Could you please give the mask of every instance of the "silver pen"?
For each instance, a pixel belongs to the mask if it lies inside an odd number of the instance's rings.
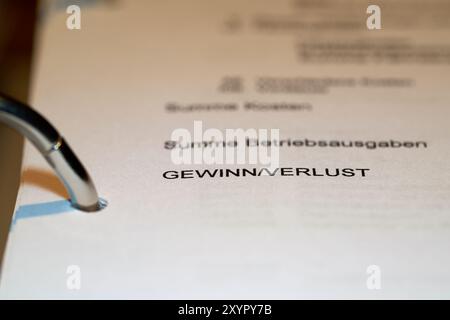
[[[72,206],[77,209],[88,212],[98,211],[105,207],[106,203],[98,197],[98,193],[92,180],[87,171],[67,143],[53,126],[42,116],[37,112],[28,106],[0,93],[0,121],[13,128],[30,140],[45,158],[55,171],[67,190],[69,195]]]

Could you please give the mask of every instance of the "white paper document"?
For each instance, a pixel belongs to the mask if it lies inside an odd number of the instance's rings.
[[[64,188],[37,150],[29,143],[25,149],[21,188],[1,270],[0,298],[170,298],[174,299],[413,298],[450,298],[450,41],[449,4],[439,1],[381,1],[381,29],[368,29],[367,1],[169,1],[105,1],[81,2],[81,29],[69,29],[67,7],[51,1],[43,7],[38,29],[31,105],[59,129],[91,174],[101,196],[109,202],[107,208],[97,213],[84,213],[71,208]],[[253,151],[264,146],[275,146],[279,156],[267,166],[245,162],[206,163],[204,158],[195,160],[193,154],[225,155],[239,144]],[[238,129],[272,133],[254,136],[237,142],[225,133]],[[191,132],[192,143],[174,139],[174,132]],[[177,155],[186,154],[189,149],[193,162],[176,164]],[[207,135],[216,132],[215,140]]]

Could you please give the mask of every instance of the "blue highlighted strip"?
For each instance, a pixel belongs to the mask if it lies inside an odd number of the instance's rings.
[[[17,221],[17,220],[43,216],[54,215],[65,213],[73,211],[73,212],[77,211],[71,206],[70,200],[60,200],[58,201],[49,202],[43,203],[33,204],[20,206],[17,210],[14,216],[13,221],[13,226]]]

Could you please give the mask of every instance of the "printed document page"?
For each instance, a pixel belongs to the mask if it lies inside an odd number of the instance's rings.
[[[80,28],[72,28],[72,12],[59,1],[43,2],[38,28],[31,105],[58,128],[89,171],[102,198],[109,203],[101,212],[86,213],[71,208],[68,194],[40,153],[28,142],[25,149],[21,186],[1,271],[0,298],[147,298],[170,299],[427,298],[450,298],[450,22],[448,15],[450,4],[440,1],[380,1],[381,29],[371,28],[367,1],[210,1],[92,1],[80,2]]]

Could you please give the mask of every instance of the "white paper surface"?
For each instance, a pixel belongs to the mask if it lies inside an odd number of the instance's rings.
[[[368,31],[366,27],[366,2],[336,2],[333,8],[306,8],[303,1],[116,1],[113,6],[107,1],[82,6],[82,30],[67,30],[65,8],[52,7],[41,20],[31,105],[48,117],[64,135],[92,175],[102,197],[109,201],[108,208],[94,215],[74,211],[17,220],[11,230],[2,270],[0,292],[1,298],[255,298],[450,298],[450,128],[450,36],[445,20],[429,17],[442,11],[426,5],[415,25],[404,26],[408,16],[420,7],[407,9],[388,0],[382,6],[383,30]],[[285,147],[280,150],[280,167],[309,168],[370,168],[366,177],[263,176],[259,177],[164,179],[163,172],[225,168],[218,165],[174,165],[164,145],[176,128],[192,129],[196,119],[209,128],[279,128],[281,139],[325,141],[398,141],[425,142],[427,147]],[[26,146],[23,168],[24,176],[17,207],[50,203],[65,199],[49,167],[31,144]],[[256,85],[263,78],[316,80],[313,92],[280,92],[259,92]],[[248,103],[308,104],[311,109],[298,111],[248,111],[243,107]],[[237,104],[237,111],[167,111],[167,105],[218,104]],[[243,80],[244,92],[226,94],[218,89],[224,77],[238,77]],[[381,290],[367,289],[368,266],[377,265],[381,271]],[[70,266],[80,267],[80,290],[69,289]],[[357,53],[362,60],[339,61],[339,42],[347,45],[345,58]],[[332,18],[353,23],[350,29],[328,24]],[[340,79],[340,85],[322,87],[329,79]],[[316,50],[309,61],[301,60],[309,51]],[[365,78],[385,85],[367,86]],[[308,28],[292,21],[308,22]],[[390,43],[403,46],[391,48]]]

